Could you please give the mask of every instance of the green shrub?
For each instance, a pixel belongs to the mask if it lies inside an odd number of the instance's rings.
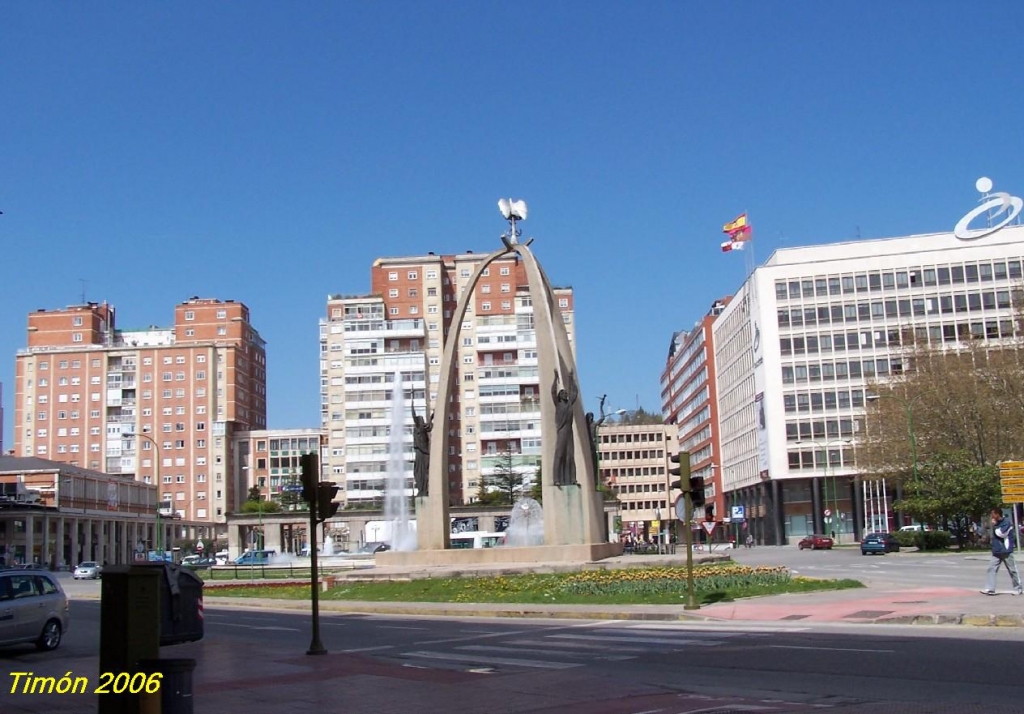
[[[943,531],[926,531],[913,534],[920,538],[918,546],[921,550],[943,550],[948,548],[951,543],[951,538],[950,533]]]
[[[918,547],[918,532],[910,531],[898,531],[893,534],[901,547]]]

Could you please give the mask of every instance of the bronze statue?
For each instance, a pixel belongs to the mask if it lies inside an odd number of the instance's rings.
[[[413,406],[414,426],[414,449],[415,453],[414,470],[414,483],[417,497],[424,497],[428,495],[429,473],[430,433],[432,429],[433,415],[431,415],[428,422],[423,416],[416,414],[415,406]]]
[[[553,482],[555,486],[573,485],[577,484],[574,457],[573,416],[575,403],[578,397],[578,390],[573,371],[569,371],[566,388],[558,389],[558,371],[555,369],[555,378],[552,384],[552,396],[555,402],[555,415],[556,437],[553,466]]]
[[[586,418],[589,444],[591,456],[594,466],[595,479],[597,484],[600,485],[599,459],[597,441],[597,434],[598,428],[603,419],[595,422],[595,417],[593,412],[587,412],[585,416]]]

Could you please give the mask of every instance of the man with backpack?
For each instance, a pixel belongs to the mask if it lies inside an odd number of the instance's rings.
[[[1014,594],[1022,595],[1022,586],[1013,555],[1014,545],[1014,538],[1013,527],[1011,519],[1005,516],[1000,508],[994,508],[991,512],[992,531],[991,544],[992,555],[987,573],[986,589],[979,591],[986,595],[995,595],[996,576],[1001,565],[1005,565],[1011,577]]]

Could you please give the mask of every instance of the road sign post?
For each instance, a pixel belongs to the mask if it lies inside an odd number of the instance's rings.
[[[999,463],[1000,482],[1003,502],[1009,504],[1024,503],[1024,461],[1005,461]]]

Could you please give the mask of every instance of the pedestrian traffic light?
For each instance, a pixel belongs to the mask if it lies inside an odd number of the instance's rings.
[[[320,482],[317,491],[317,520],[323,522],[334,516],[338,511],[340,504],[333,501],[340,487],[332,482]]]
[[[689,452],[682,451],[677,454],[670,455],[670,461],[678,466],[669,468],[670,475],[679,477],[679,480],[674,481],[670,484],[670,488],[685,491],[683,485],[689,477],[690,469],[690,457]]]
[[[715,509],[714,504],[705,504],[705,521],[710,522],[715,522],[715,517],[714,511]]]
[[[691,493],[691,500],[694,508],[700,507],[705,505],[704,481],[703,477],[691,477],[689,481],[689,489]]]
[[[318,455],[314,453],[301,455],[300,460],[302,495],[302,499],[308,504],[313,505],[317,498],[317,485],[320,479]]]

